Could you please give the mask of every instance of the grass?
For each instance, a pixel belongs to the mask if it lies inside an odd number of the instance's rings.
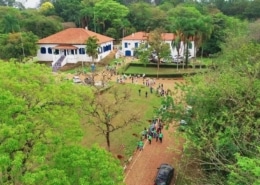
[[[174,73],[175,74],[181,74],[186,73],[184,74],[192,73],[200,71],[202,72],[208,69],[195,69],[191,68],[185,69],[181,64],[178,69],[176,68],[159,68],[158,74],[169,74],[169,75]],[[152,67],[136,66],[129,66],[125,72],[127,74],[142,74],[144,73],[148,75],[152,75],[157,74],[157,69],[156,67]]]
[[[154,116],[154,107],[160,107],[161,98],[156,96],[157,95],[148,93],[148,98],[145,98],[145,91],[149,92],[149,88],[140,85],[130,84],[114,84],[118,89],[119,92],[124,89],[128,87],[131,91],[131,97],[132,95],[131,101],[128,101],[125,105],[129,111],[129,113],[134,110],[139,112],[141,116],[140,122],[131,124],[124,128],[111,133],[111,152],[115,155],[119,155],[124,156],[122,163],[126,160],[132,155],[136,148],[136,144],[141,136],[140,134],[142,130],[150,124],[148,120],[151,120]],[[106,141],[104,135],[100,134],[95,126],[91,125],[92,124],[88,124],[83,127],[84,133],[84,137],[82,143],[83,145],[88,147],[97,142],[102,147],[106,148]],[[141,87],[142,92],[140,97],[138,91]],[[118,119],[118,123],[122,120]],[[110,93],[109,92],[104,93]],[[123,116],[125,115],[120,115]]]

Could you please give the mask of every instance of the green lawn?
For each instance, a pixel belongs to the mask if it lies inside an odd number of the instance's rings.
[[[179,65],[179,68],[163,68],[159,68],[159,70],[158,74],[180,74],[185,73],[185,74],[197,72],[203,72],[207,70],[208,69],[198,69],[190,68],[186,69],[182,66],[184,65]],[[142,74],[144,73],[148,75],[152,75],[157,74],[157,69],[156,67],[152,67],[136,66],[129,66],[125,72],[127,74]]]

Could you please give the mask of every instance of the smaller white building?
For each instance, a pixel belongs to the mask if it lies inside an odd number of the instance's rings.
[[[149,36],[149,33],[143,32],[137,32],[122,38],[121,54],[122,52],[124,56],[134,56],[135,54],[134,55],[135,48],[137,48],[139,47],[141,43],[146,43]],[[162,33],[162,40],[169,44],[171,51],[171,55],[174,56],[178,55],[177,49],[175,47],[174,48],[172,44],[176,37],[173,33]],[[189,53],[189,56],[194,57],[195,55],[195,48],[194,41],[191,41],[191,43],[188,49]],[[184,56],[185,50],[183,40],[180,45],[179,54],[180,56]]]
[[[68,63],[87,62],[92,62],[92,57],[87,55],[86,50],[86,42],[89,37],[95,36],[98,40],[99,47],[98,50],[98,58],[93,61],[98,62],[105,57],[110,54],[113,49],[113,40],[115,39],[96,33],[91,31],[87,29],[79,28],[69,28],[55,34],[39,40],[38,43],[39,48],[37,52],[37,56],[39,61],[52,62],[53,69],[56,70],[61,67]]]

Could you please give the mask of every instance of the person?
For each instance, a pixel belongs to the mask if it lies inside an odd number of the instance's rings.
[[[162,144],[163,135],[161,131],[159,134],[159,139]]]
[[[151,134],[149,134],[148,137],[149,144],[151,144],[152,138]]]
[[[147,129],[145,127],[142,133],[143,138],[146,139],[147,139]]]
[[[141,96],[141,89],[137,90],[139,91],[139,96]]]
[[[153,92],[153,88],[154,87],[150,86],[150,91],[151,95]]]
[[[141,138],[139,142],[138,141],[138,145],[137,150],[138,148],[141,152],[143,149],[144,144]]]
[[[159,135],[156,131],[155,134],[156,142],[158,142]]]
[[[147,98],[148,94],[147,90],[145,93],[145,97]]]

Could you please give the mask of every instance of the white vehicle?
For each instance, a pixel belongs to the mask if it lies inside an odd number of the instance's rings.
[[[74,76],[73,78],[73,82],[76,83],[82,83],[82,82],[79,76]]]

